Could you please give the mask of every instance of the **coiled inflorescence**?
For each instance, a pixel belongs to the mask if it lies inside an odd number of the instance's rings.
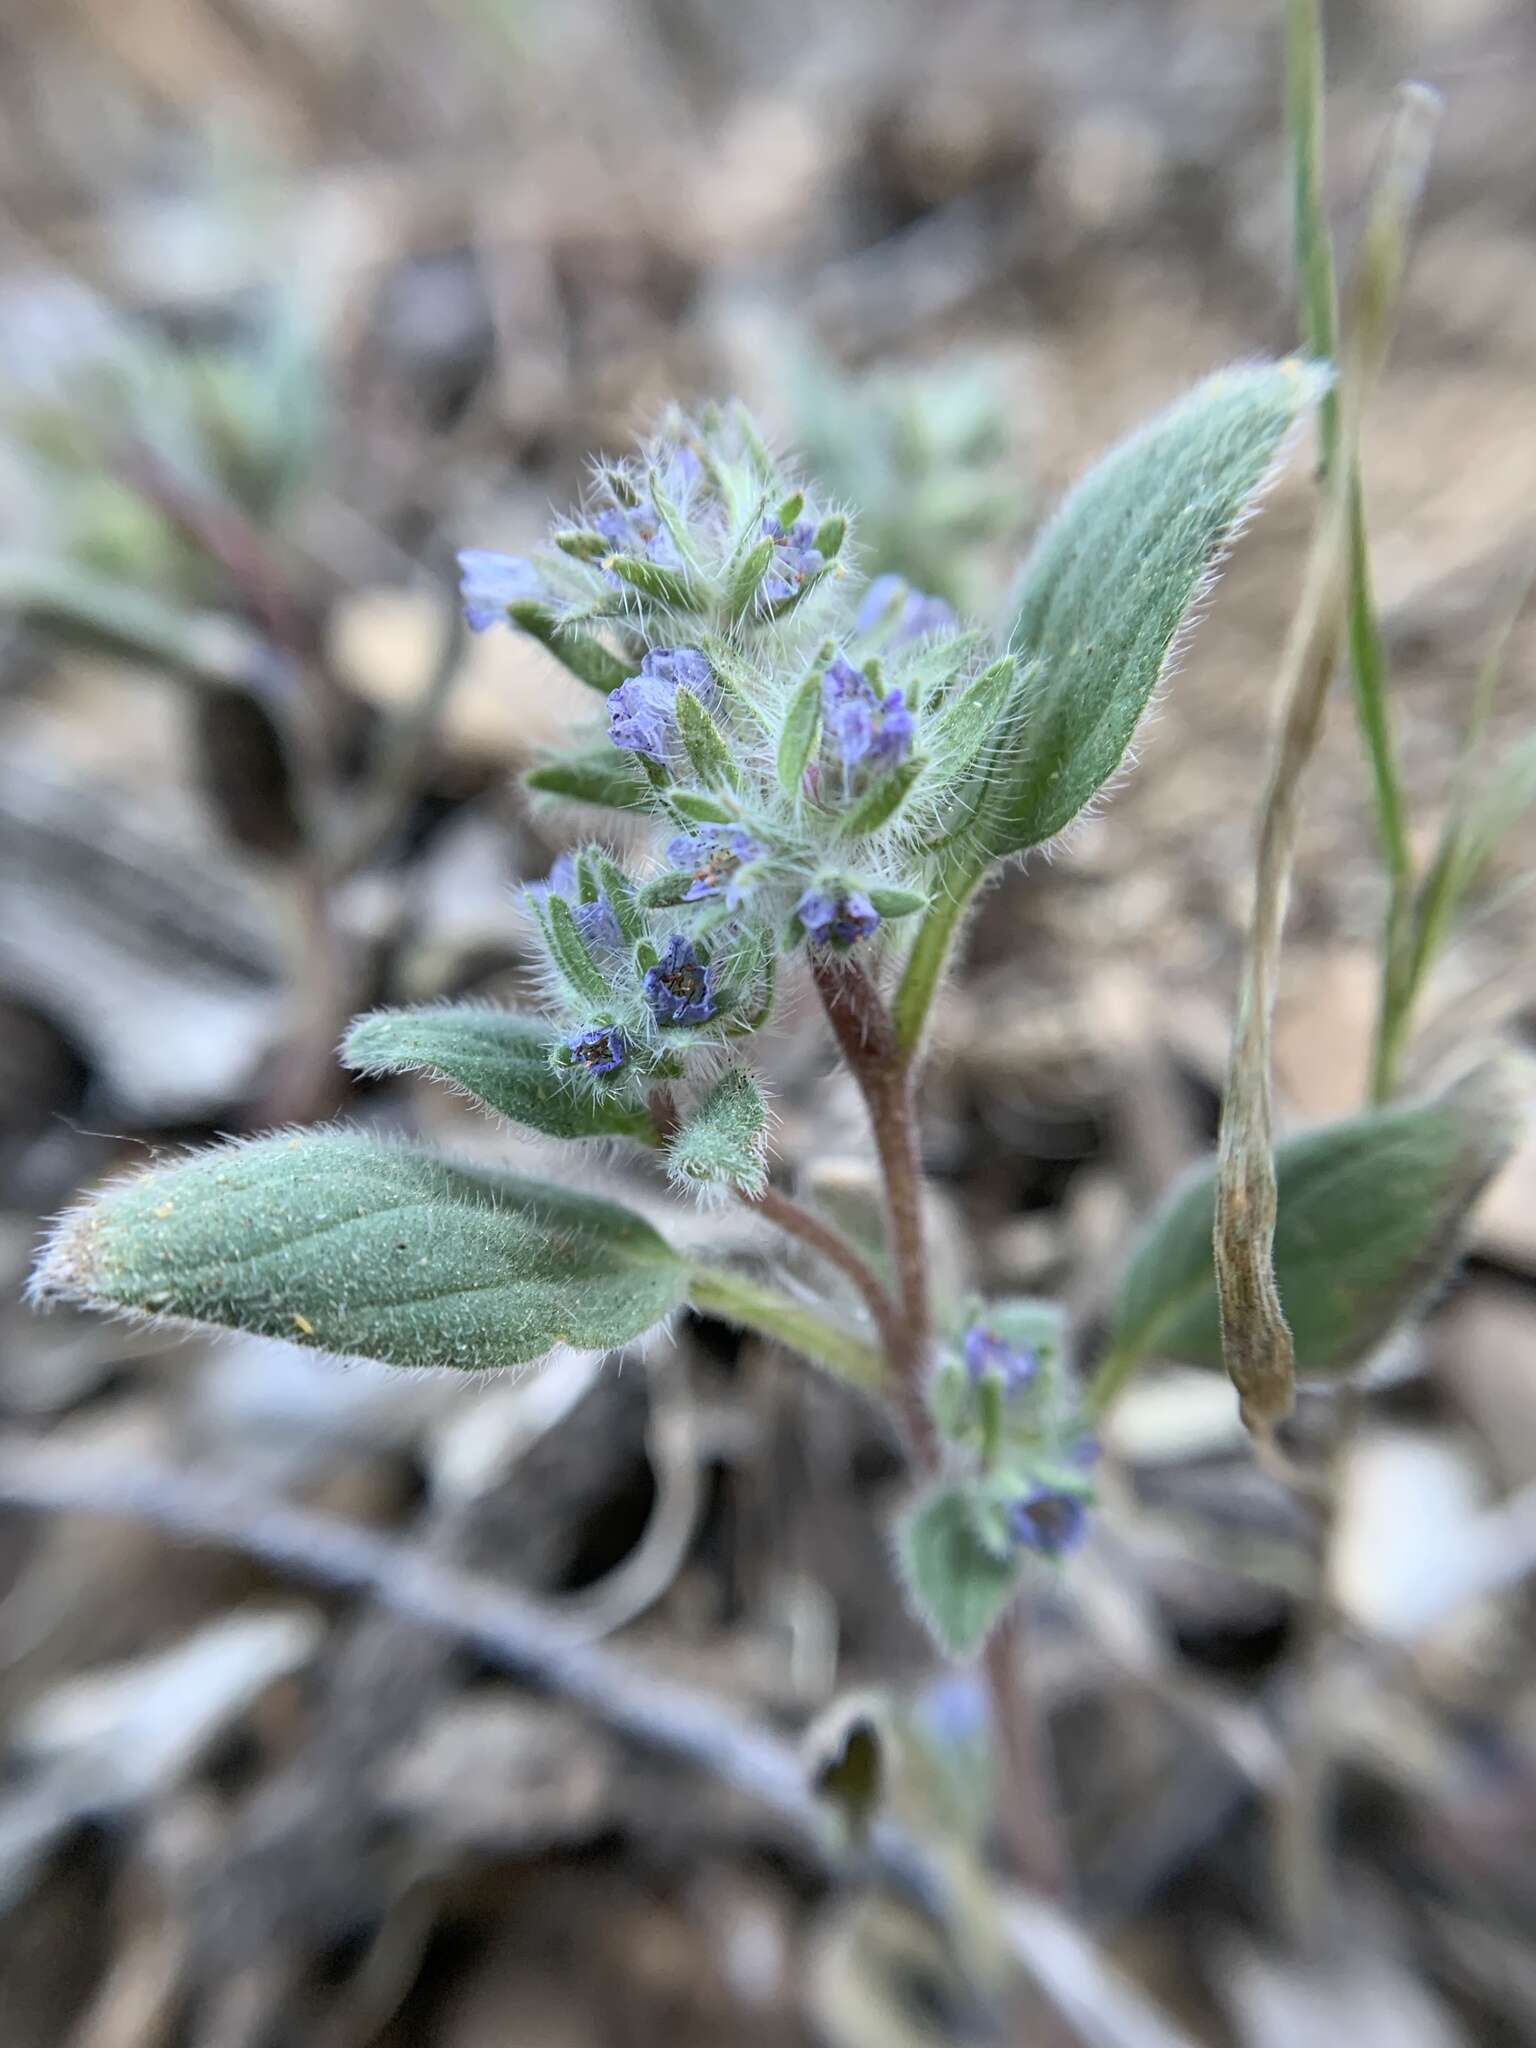
[[[597,466],[584,501],[530,560],[470,551],[463,556],[465,616],[477,631],[500,617],[539,641],[606,699],[584,746],[535,770],[533,784],[650,815],[660,824],[658,870],[618,892],[615,864],[593,847],[531,895],[548,962],[547,986],[562,1015],[561,1062],[583,1079],[616,1091],[686,1071],[689,1059],[764,1021],[771,1009],[776,959],[796,947],[849,951],[881,943],[885,926],[926,906],[947,840],[981,805],[989,762],[1016,709],[1016,666],[1006,657],[985,667],[946,605],[885,576],[865,587],[851,571],[847,517],[816,505],[770,455],[747,415],[736,410],[674,419],[633,459]]]

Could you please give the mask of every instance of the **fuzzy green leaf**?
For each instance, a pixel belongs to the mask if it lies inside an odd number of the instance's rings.
[[[608,980],[588,949],[577,925],[571,905],[562,897],[551,892],[533,905],[555,970],[575,1001],[603,1006],[610,1000],[611,992]]]
[[[804,773],[817,743],[822,713],[822,675],[818,669],[805,677],[792,696],[778,746],[776,765],[777,778],[782,789],[792,799],[800,794]]]
[[[608,1099],[595,1090],[561,1078],[550,1063],[554,1037],[545,1024],[501,1007],[464,1005],[377,1012],[355,1020],[340,1048],[343,1065],[368,1075],[423,1073],[438,1078],[510,1121],[545,1135],[569,1139],[620,1135],[649,1141],[651,1122],[643,1110]]]
[[[1511,1068],[1500,1062],[1477,1070],[1445,1095],[1429,1101],[1388,1107],[1297,1134],[1276,1146],[1278,1213],[1274,1255],[1279,1294],[1294,1339],[1296,1371],[1301,1375],[1334,1376],[1365,1360],[1442,1279],[1452,1259],[1467,1211],[1518,1141],[1523,1116]],[[1216,1172],[1211,1160],[1176,1187],[1149,1224],[1122,1279],[1112,1319],[1108,1354],[1119,1376],[1140,1358],[1161,1357],[1221,1369],[1223,1358],[1211,1244]]]
[[[733,571],[727,596],[727,611],[733,620],[744,620],[752,609],[762,579],[774,557],[774,541],[765,537],[757,542],[745,555]]]
[[[515,624],[545,647],[579,680],[606,694],[621,685],[634,671],[633,665],[621,659],[595,637],[576,628],[562,626],[557,614],[536,599],[517,599],[508,606],[509,616]]]
[[[654,562],[647,557],[610,555],[603,565],[632,588],[655,602],[677,611],[703,611],[708,607],[709,597],[686,573]]]
[[[683,902],[694,879],[692,875],[676,872],[668,872],[643,885],[638,893],[638,902],[646,909],[671,908]]]
[[[1021,1567],[1018,1556],[1001,1554],[983,1542],[974,1504],[962,1489],[950,1486],[924,1496],[906,1514],[897,1527],[897,1551],[903,1573],[919,1612],[943,1653],[964,1659],[976,1653],[1005,1613],[1019,1586]]]
[[[648,811],[651,807],[651,792],[645,780],[636,771],[633,756],[606,743],[575,753],[549,759],[525,774],[524,783],[529,789],[609,809]]]
[[[866,892],[873,907],[883,920],[894,920],[913,915],[927,908],[930,898],[914,890],[883,886],[871,886]]]
[[[606,1350],[627,1342],[662,1320],[685,1296],[688,1270],[645,1220],[616,1204],[483,1168],[454,1165],[417,1151],[335,1130],[269,1137],[215,1148],[121,1181],[66,1217],[46,1248],[33,1279],[33,1295],[246,1332],[399,1366],[492,1369],[533,1361],[559,1343]]]
[[[957,772],[969,766],[984,750],[998,746],[999,735],[1009,728],[1008,707],[1015,698],[1019,680],[1019,663],[1011,656],[1006,656],[988,666],[940,707],[932,722],[931,745],[936,755]]]
[[[889,821],[903,805],[925,764],[918,759],[909,759],[882,777],[842,818],[840,828],[842,836],[851,839],[867,836],[877,831]]]
[[[994,859],[1048,840],[1063,829],[1116,772],[1168,660],[1182,623],[1275,465],[1292,428],[1325,388],[1325,371],[1295,360],[1230,368],[1208,379],[1105,457],[1075,489],[1045,528],[1023,569],[1010,605],[1009,644],[1042,665],[1019,744],[990,785],[985,850]]]
[[[600,893],[606,896],[625,942],[632,947],[647,937],[647,922],[640,912],[636,884],[603,848],[592,846],[583,850],[582,858]]]
[[[708,711],[696,696],[686,688],[678,688],[674,701],[674,713],[679,734],[694,771],[705,784],[715,789],[733,789],[739,784],[739,774],[725,739]]]
[[[738,814],[730,805],[705,793],[674,787],[664,792],[664,800],[668,808],[684,819],[704,823],[731,823]]]
[[[814,549],[829,563],[840,553],[847,532],[847,518],[840,514],[831,514],[821,521],[814,534],[812,544]]]
[[[754,1076],[745,1068],[733,1068],[721,1077],[685,1119],[668,1148],[668,1168],[675,1179],[693,1185],[726,1185],[750,1196],[760,1193],[766,1181],[767,1107]]]

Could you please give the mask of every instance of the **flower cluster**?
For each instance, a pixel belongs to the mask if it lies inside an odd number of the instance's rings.
[[[757,1026],[771,996],[771,961],[762,949],[724,932],[713,946],[676,927],[675,919],[645,907],[632,879],[601,848],[590,846],[557,859],[547,878],[526,888],[524,899],[545,954],[545,990],[557,1023],[551,1054],[556,1070],[575,1082],[638,1103],[652,1085],[681,1079],[695,1059],[716,1060],[732,1039]]]
[[[1098,1442],[1080,1416],[1066,1358],[1061,1312],[1048,1304],[1017,1300],[974,1313],[957,1336],[956,1354],[934,1379],[932,1406],[941,1431],[959,1455],[973,1466],[979,1498],[1009,1546],[1055,1559],[1077,1548],[1087,1533]]]
[[[848,522],[839,511],[816,509],[743,412],[674,418],[634,459],[597,466],[586,499],[529,561],[472,550],[461,556],[466,617],[477,631],[501,615],[603,694],[590,741],[533,773],[533,784],[651,814],[658,825],[659,868],[619,907],[612,888],[577,887],[562,868],[534,903],[564,1021],[567,1063],[613,1089],[678,1066],[698,1047],[769,1015],[773,959],[795,946],[844,953],[879,946],[889,925],[926,907],[946,836],[975,811],[979,774],[1010,714],[1013,662],[981,663],[976,636],[960,632],[947,605],[887,576],[864,588],[850,572]]]

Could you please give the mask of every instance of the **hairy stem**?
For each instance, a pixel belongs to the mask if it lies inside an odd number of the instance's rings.
[[[813,956],[813,973],[831,1028],[863,1094],[881,1167],[899,1316],[890,1347],[896,1378],[895,1394],[921,1474],[933,1478],[943,1467],[942,1445],[926,1399],[934,1337],[922,1203],[923,1187],[915,1103],[912,1042],[904,1045],[871,980],[854,961],[825,954]],[[1068,1867],[1057,1816],[1049,1751],[1033,1704],[1023,1686],[1021,1660],[1025,1628],[1024,1608],[1017,1603],[993,1636],[984,1664],[999,1755],[1002,1832],[1008,1859],[1020,1878],[1049,1897],[1061,1899],[1069,1890]],[[942,963],[942,952],[934,964],[930,995]]]
[[[886,1351],[893,1356],[900,1339],[901,1322],[896,1305],[873,1268],[841,1233],[801,1204],[770,1185],[754,1196],[743,1194],[738,1199],[815,1252],[845,1276],[864,1299]]]
[[[922,1209],[922,1188],[910,1063],[899,1049],[889,1015],[866,972],[849,958],[820,953],[813,956],[813,975],[832,1029],[865,1100],[882,1176],[888,1234],[899,1318],[890,1335],[897,1401],[920,1470],[933,1474],[940,1465],[940,1444],[925,1395],[932,1350],[932,1321]]]

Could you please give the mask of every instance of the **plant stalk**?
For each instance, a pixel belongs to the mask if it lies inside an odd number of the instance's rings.
[[[944,1451],[926,1399],[934,1337],[923,1213],[923,1188],[913,1074],[915,1040],[903,1042],[872,982],[856,962],[822,953],[813,957],[813,975],[832,1030],[863,1094],[881,1169],[900,1323],[892,1330],[897,1399],[920,1474],[930,1479],[942,1471]],[[1046,1732],[1023,1683],[1021,1664],[1026,1621],[1023,1605],[1017,1602],[993,1634],[983,1662],[999,1763],[999,1812],[1006,1857],[1019,1879],[1055,1901],[1070,1894],[1070,1872],[1060,1829]]]

